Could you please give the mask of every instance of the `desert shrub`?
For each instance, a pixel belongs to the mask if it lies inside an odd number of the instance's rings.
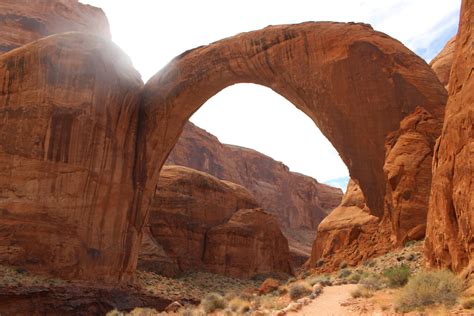
[[[410,276],[411,275],[409,267],[403,264],[399,266],[386,269],[383,271],[383,275],[387,278],[388,282],[389,287],[401,287],[405,285],[407,283]]]
[[[324,274],[322,275],[312,276],[307,278],[306,281],[308,283],[312,286],[318,283],[320,283],[324,286],[327,286],[331,284],[331,277],[328,275]]]
[[[339,269],[345,269],[347,267],[347,263],[344,261],[342,261],[339,265]]]
[[[343,269],[339,271],[338,276],[340,278],[347,278],[350,274],[351,276],[351,271],[347,269]]]
[[[231,311],[242,314],[248,312],[250,309],[250,305],[249,301],[245,300],[242,299],[238,297],[235,297],[229,302],[228,307],[229,307]]]
[[[365,261],[364,261],[363,265],[367,267],[374,267],[376,264],[377,263],[373,260],[369,259]]]
[[[358,283],[362,277],[362,274],[360,273],[352,273],[348,278],[348,280],[352,283]]]
[[[472,298],[465,299],[462,303],[462,307],[466,309],[474,309],[474,297],[470,297]]]
[[[384,279],[379,275],[375,274],[370,274],[366,276],[362,275],[361,280],[360,278],[359,284],[371,291],[376,291],[386,287],[386,283]]]
[[[289,288],[289,295],[292,300],[295,300],[311,294],[312,290],[312,289],[311,285],[304,281],[298,281],[300,282],[293,283]]]
[[[266,309],[275,310],[282,309],[287,306],[286,305],[285,301],[280,301],[277,297],[269,295],[264,295],[260,297],[260,306]]]
[[[421,272],[410,279],[405,287],[401,289],[395,303],[396,310],[402,312],[406,312],[417,309],[423,309],[426,307],[437,304],[444,305],[447,307],[453,306],[456,302],[462,289],[462,283],[452,272],[444,270],[439,271],[429,271]]]
[[[405,242],[404,247],[408,247],[413,246],[416,242],[416,240],[409,240]]]
[[[357,288],[352,291],[350,293],[353,298],[360,298],[358,297],[369,298],[373,296],[373,295],[372,291],[363,286],[358,286]]]
[[[216,293],[209,293],[201,302],[201,304],[206,313],[211,313],[215,311],[220,309],[224,309],[226,306],[226,302],[224,298],[220,295]]]

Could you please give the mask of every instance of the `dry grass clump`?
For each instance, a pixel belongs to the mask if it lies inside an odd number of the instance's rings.
[[[233,297],[235,298],[231,299],[228,305],[231,311],[241,314],[247,313],[250,309],[251,308],[250,303],[248,300],[245,300],[239,297]]]
[[[307,280],[304,280],[312,286],[318,283],[322,284],[323,286],[327,286],[332,284],[331,276],[326,274],[322,274],[324,275],[311,276],[305,279]]]
[[[371,291],[377,291],[386,287],[386,283],[384,278],[381,276],[377,274],[369,274],[367,275],[362,275],[360,280],[359,283],[360,284],[367,289]]]
[[[365,298],[369,298],[373,296],[373,292],[365,287],[360,285],[350,293],[353,298],[361,298],[359,297]]]
[[[211,293],[207,295],[206,295],[202,301],[201,300],[201,305],[202,307],[206,313],[211,313],[218,310],[223,309],[226,307],[226,302],[224,298],[219,294],[215,293]]]
[[[422,310],[429,306],[438,305],[443,305],[447,307],[453,306],[457,301],[462,289],[462,283],[452,272],[445,270],[438,271],[427,271],[419,273],[410,279],[405,287],[401,289],[395,303],[395,310],[401,312],[408,312],[414,310]]]
[[[299,281],[294,283],[289,286],[289,295],[292,300],[296,300],[312,293],[312,288],[310,284],[308,282],[304,281]]]

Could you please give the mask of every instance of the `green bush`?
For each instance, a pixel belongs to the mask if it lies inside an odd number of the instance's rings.
[[[348,280],[352,283],[359,283],[360,279],[361,281],[362,275],[363,274],[357,273],[353,273],[349,276]]]
[[[308,295],[312,293],[312,289],[311,285],[304,281],[298,281],[300,282],[293,283],[289,288],[289,295],[292,300],[295,300],[303,297]]]
[[[209,293],[201,302],[201,304],[206,313],[211,313],[215,311],[220,309],[224,309],[226,306],[226,302],[224,298],[220,295],[216,293]]]
[[[397,287],[401,287],[407,284],[409,278],[411,274],[410,271],[409,267],[403,264],[401,266],[389,268],[383,271],[383,275],[387,278],[389,286],[394,288]]]
[[[405,287],[401,289],[395,303],[396,311],[402,312],[406,312],[418,309],[423,309],[429,306],[437,304],[444,305],[447,307],[451,307],[456,303],[462,289],[462,282],[450,271],[443,270],[441,271],[429,271],[421,272],[410,279]]]

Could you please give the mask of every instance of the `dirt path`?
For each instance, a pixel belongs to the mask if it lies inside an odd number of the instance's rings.
[[[330,316],[349,315],[351,314],[347,308],[340,305],[344,301],[351,297],[350,292],[358,286],[353,284],[345,285],[324,287],[322,294],[315,299],[309,304],[303,307],[300,311],[296,312],[289,313],[289,315],[303,315],[308,316],[312,315],[325,316]]]

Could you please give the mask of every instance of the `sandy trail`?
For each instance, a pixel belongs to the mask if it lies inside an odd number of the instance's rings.
[[[298,312],[292,312],[288,315],[299,315],[312,316],[316,315],[321,316],[329,316],[350,315],[351,313],[347,308],[340,305],[344,301],[351,297],[350,292],[358,286],[353,284],[344,285],[324,287],[322,294],[315,299],[309,304],[305,306]]]

